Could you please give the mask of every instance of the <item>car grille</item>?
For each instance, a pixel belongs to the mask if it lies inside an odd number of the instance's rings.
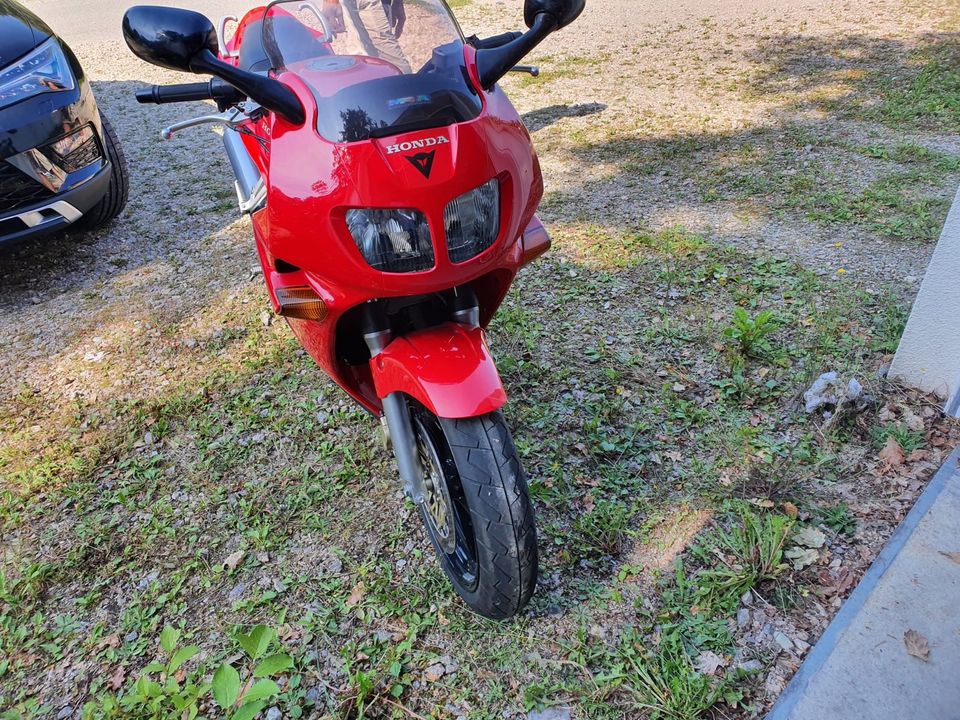
[[[50,197],[54,194],[39,183],[5,161],[0,161],[0,213],[6,213],[45,199]]]
[[[67,173],[71,173],[88,166],[97,160],[101,158],[101,153],[95,138],[91,137],[89,140],[78,147],[68,155],[61,158],[52,152],[46,154]]]

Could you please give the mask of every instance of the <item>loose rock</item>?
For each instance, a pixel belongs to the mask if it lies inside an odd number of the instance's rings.
[[[572,720],[572,716],[571,709],[566,707],[553,707],[538,711],[531,711],[527,716],[527,720]]]

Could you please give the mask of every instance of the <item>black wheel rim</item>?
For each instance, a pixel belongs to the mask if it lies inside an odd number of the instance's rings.
[[[426,528],[446,570],[464,590],[474,591],[478,583],[478,556],[475,536],[469,509],[454,458],[437,418],[424,409],[416,408],[412,413],[414,429],[417,436],[418,452],[425,476],[428,494],[431,490],[431,470],[441,477],[450,503],[448,516],[452,521],[453,542],[442,536],[433,513],[426,507],[419,508]],[[432,498],[433,503],[437,504],[437,498]],[[431,502],[429,497],[424,504]],[[451,549],[447,552],[445,545]]]

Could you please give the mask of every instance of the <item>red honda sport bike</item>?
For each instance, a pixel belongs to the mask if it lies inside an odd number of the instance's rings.
[[[248,12],[241,20],[222,18],[218,32],[204,15],[177,8],[138,6],[126,11],[123,34],[134,54],[158,66],[214,76],[209,82],[147,88],[136,92],[140,103],[215,100],[220,113],[181,122],[162,131],[164,137],[191,126],[214,123],[224,126],[223,141],[235,175],[240,210],[250,215],[270,301],[315,361],[363,407],[383,420],[406,492],[418,509],[445,572],[469,607],[490,618],[507,618],[517,613],[533,595],[537,571],[536,531],[525,478],[501,410],[507,398],[483,333],[521,267],[548,250],[550,238],[534,214],[542,195],[542,178],[529,133],[496,82],[551,32],[571,23],[583,10],[585,0],[525,0],[526,32],[467,41],[443,0],[375,1],[281,0]],[[224,40],[227,23],[237,23],[230,40]]]

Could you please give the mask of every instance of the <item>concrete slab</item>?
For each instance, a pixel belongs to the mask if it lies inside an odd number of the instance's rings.
[[[960,451],[958,447],[937,474],[806,659],[766,720],[960,720],[960,564],[943,554],[960,552]],[[903,635],[911,628],[929,640],[930,654],[927,662],[907,654]]]
[[[953,416],[960,416],[960,292],[957,285],[956,270],[960,263],[960,191],[953,203],[914,304],[889,372],[889,377],[937,395],[945,400],[944,411]]]

